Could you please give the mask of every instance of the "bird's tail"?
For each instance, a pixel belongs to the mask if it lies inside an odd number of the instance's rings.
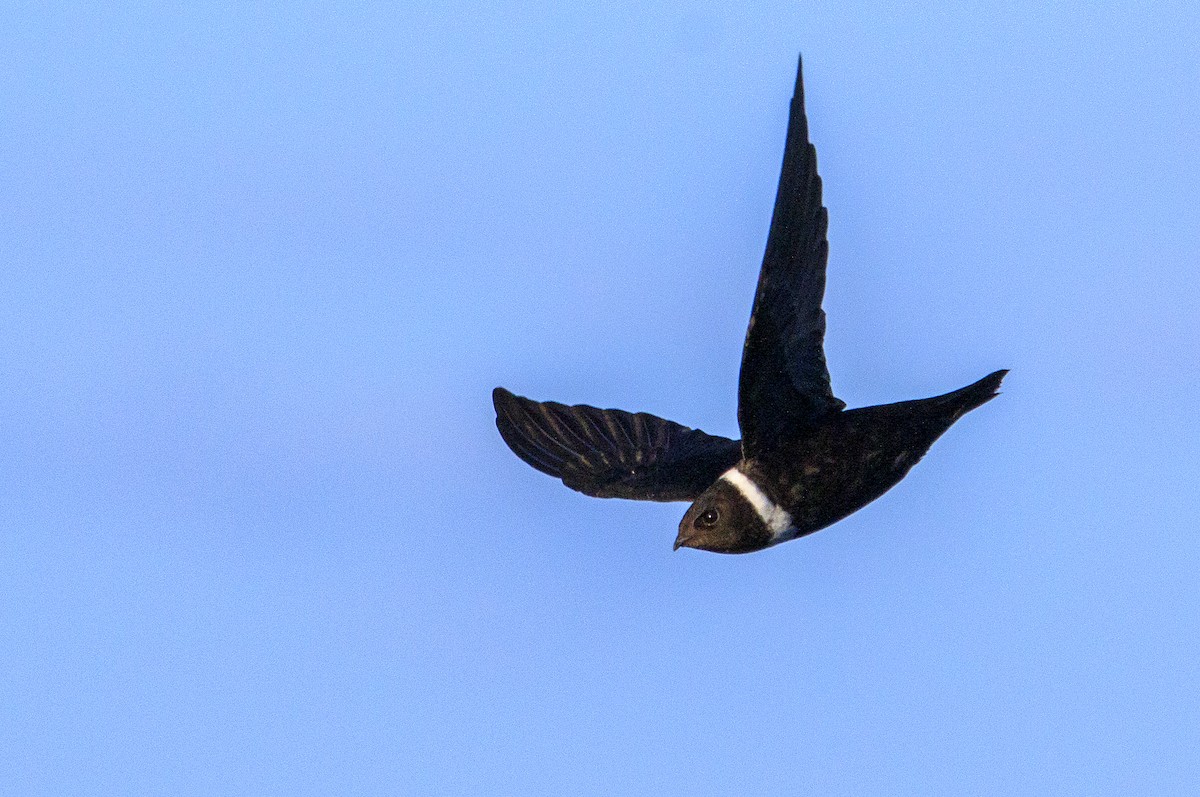
[[[1001,369],[986,376],[974,383],[930,400],[934,404],[948,409],[952,408],[953,416],[957,418],[989,401],[998,395],[1000,385],[1009,370]]]

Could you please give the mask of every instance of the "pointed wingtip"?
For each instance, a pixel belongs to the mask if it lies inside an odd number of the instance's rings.
[[[802,73],[803,65],[802,53],[798,55],[796,78],[794,90],[794,98],[803,100],[803,77]]]
[[[502,408],[507,405],[511,405],[516,396],[503,387],[498,386],[492,390],[492,396],[493,406],[498,415],[502,412]]]

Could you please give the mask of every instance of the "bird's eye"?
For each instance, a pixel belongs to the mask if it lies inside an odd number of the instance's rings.
[[[697,526],[702,527],[712,527],[716,525],[720,518],[720,514],[718,510],[714,508],[709,508],[699,515],[696,522]]]

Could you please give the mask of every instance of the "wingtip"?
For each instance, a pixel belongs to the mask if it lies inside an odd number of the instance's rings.
[[[803,100],[803,62],[802,53],[798,55],[797,66],[797,70],[794,91],[794,98]]]
[[[494,407],[499,411],[502,404],[510,401],[515,395],[502,386],[496,386],[492,392],[492,399]]]

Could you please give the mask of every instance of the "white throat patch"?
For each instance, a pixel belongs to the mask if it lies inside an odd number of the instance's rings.
[[[749,478],[735,467],[727,471],[720,477],[735,487],[744,498],[749,502],[772,535],[771,540],[772,544],[792,539],[794,535],[794,530],[791,515],[776,504]]]

